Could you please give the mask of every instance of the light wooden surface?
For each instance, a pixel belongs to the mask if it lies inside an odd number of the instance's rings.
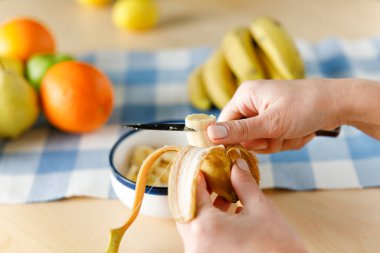
[[[380,1],[358,0],[273,0],[269,1],[251,0],[197,0],[187,1],[163,0],[158,2],[161,9],[161,23],[157,28],[147,33],[133,34],[120,32],[112,26],[109,9],[98,10],[81,8],[72,0],[0,0],[0,21],[19,15],[34,16],[45,22],[51,29],[57,38],[60,51],[78,53],[98,49],[150,49],[204,45],[216,45],[224,33],[231,27],[246,24],[254,18],[265,15],[278,18],[295,37],[316,41],[331,36],[345,37],[352,39],[380,35]],[[128,210],[116,200],[98,200],[82,198],[56,202],[28,205],[0,205],[0,252],[58,252],[104,252],[108,238],[108,229],[120,225],[128,214]],[[380,189],[362,190],[320,191],[308,192],[266,191],[267,196],[272,199],[284,215],[295,227],[304,239],[311,252],[379,252],[380,230]],[[182,245],[173,221],[140,216],[125,236],[120,252],[182,252]]]

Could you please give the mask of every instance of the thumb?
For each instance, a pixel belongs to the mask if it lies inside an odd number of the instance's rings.
[[[274,116],[278,114],[276,114],[269,112],[264,112],[263,114],[253,117],[245,119],[226,121],[228,122],[218,122],[215,124],[209,126],[207,132],[209,137],[214,143],[233,144],[240,143],[249,140],[267,138],[276,137],[274,136],[278,131],[278,117]]]
[[[248,165],[246,161],[240,158],[238,158],[232,168],[231,175],[231,181],[232,185],[244,207],[248,209],[251,209],[256,206],[257,200],[261,198],[263,194],[261,190],[257,184],[249,169]]]
[[[210,207],[212,206],[210,196],[207,190],[207,184],[204,176],[202,172],[199,172],[198,178],[197,179],[196,198],[196,202],[197,212],[199,213],[203,208]]]

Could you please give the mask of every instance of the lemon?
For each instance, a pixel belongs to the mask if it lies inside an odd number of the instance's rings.
[[[157,22],[158,18],[158,8],[154,0],[119,0],[114,4],[112,12],[112,18],[115,25],[120,28],[126,30],[132,30],[136,31],[149,29],[155,26]]]
[[[96,7],[103,7],[108,5],[113,1],[111,0],[77,0],[77,2],[85,6]]]

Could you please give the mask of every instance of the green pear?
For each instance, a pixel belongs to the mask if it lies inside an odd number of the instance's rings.
[[[28,83],[23,77],[13,71],[5,69],[1,64],[0,67],[0,138],[16,138],[31,127],[36,121],[38,117],[39,109],[37,93]]]
[[[75,58],[67,54],[61,54],[63,53],[55,54],[45,53],[47,54],[38,54],[34,55],[27,61],[26,66],[26,76],[31,85],[37,90],[39,90],[43,78],[48,69],[52,67],[54,65],[60,62],[72,60],[75,60]]]
[[[3,56],[1,57],[0,58],[0,63],[4,69],[10,70],[13,71],[21,76],[23,76],[24,72],[23,74],[24,69],[23,62],[20,60],[16,58],[5,57]]]

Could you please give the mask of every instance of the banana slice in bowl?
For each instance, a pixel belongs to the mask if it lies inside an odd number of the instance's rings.
[[[163,132],[149,131],[139,130],[137,131],[129,131],[120,137],[118,141],[115,143],[110,152],[109,159],[111,170],[110,176],[112,187],[118,199],[128,207],[132,208],[135,196],[136,181],[139,170],[142,163],[146,156],[153,152],[157,148],[168,144],[181,147],[187,145],[187,138],[185,132],[171,131],[161,131]],[[166,183],[160,181],[155,183],[153,187],[149,186],[145,187],[144,201],[143,201],[140,212],[143,214],[155,217],[166,218],[172,217],[168,205],[168,188]],[[159,169],[157,164],[156,174],[160,173],[160,180],[164,180],[168,181],[168,175]],[[169,159],[173,159],[173,154],[167,153],[161,159],[163,165],[167,164]],[[173,121],[164,121],[156,123],[183,123],[183,120],[180,121],[177,120]],[[145,153],[145,157],[140,157]]]

